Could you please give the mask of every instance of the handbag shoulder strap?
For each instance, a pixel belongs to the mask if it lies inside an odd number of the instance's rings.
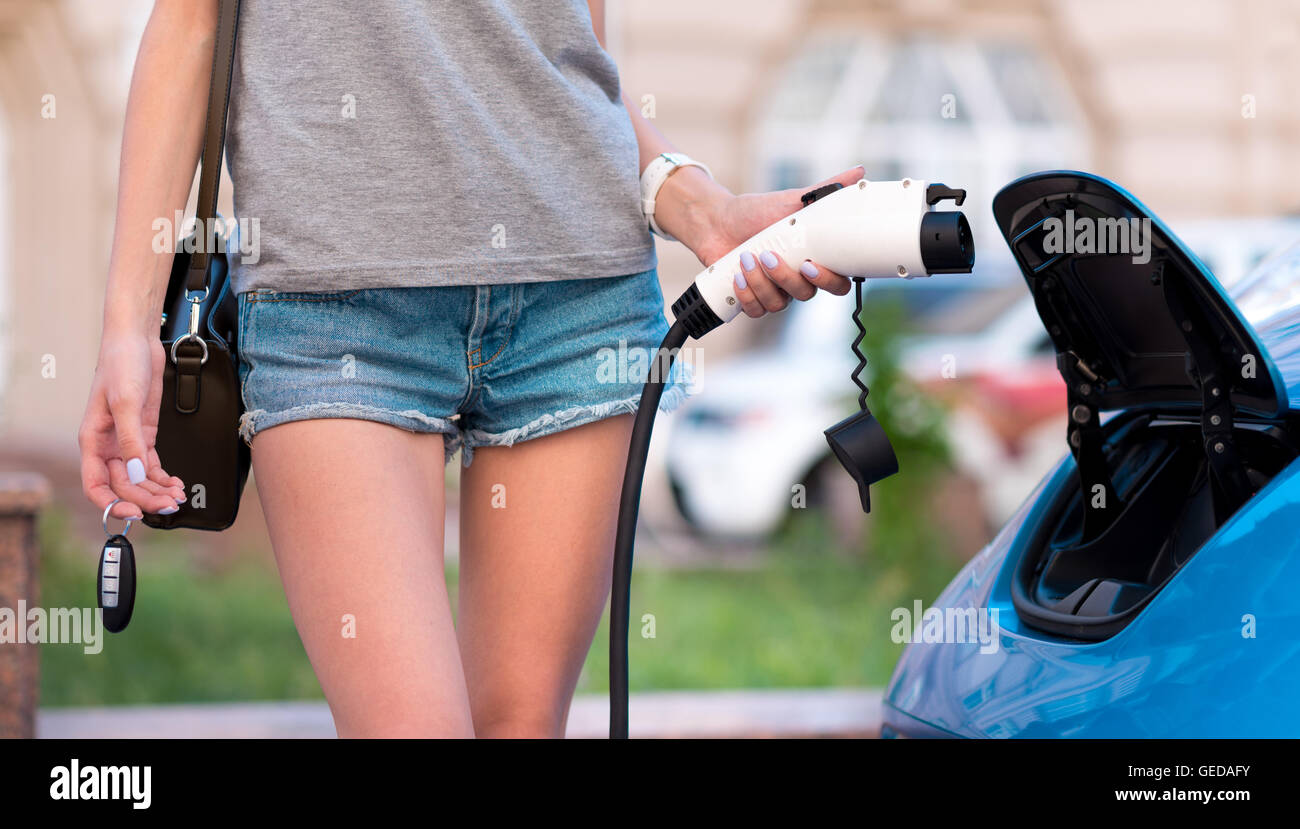
[[[240,0],[219,0],[218,25],[209,90],[200,172],[197,213],[201,243],[190,261],[186,282],[186,292],[196,293],[205,291],[210,261],[222,163]]]

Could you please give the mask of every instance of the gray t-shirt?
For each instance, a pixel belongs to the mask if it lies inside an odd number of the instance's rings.
[[[244,0],[241,9],[228,130],[228,159],[245,247],[257,240],[255,264],[235,258],[235,290],[320,291],[359,288],[481,284],[603,277],[640,272],[655,266],[654,248],[639,206],[637,142],[621,96],[616,67],[593,34],[586,0],[376,0],[305,3],[300,0]]]

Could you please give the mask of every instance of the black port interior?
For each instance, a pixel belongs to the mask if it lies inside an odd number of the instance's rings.
[[[1080,489],[1078,476],[1062,491],[1023,554],[1013,583],[1013,601],[1019,615],[1027,624],[1063,636],[1088,641],[1104,640],[1124,627],[1235,511],[1216,498],[1199,421],[1141,414],[1117,418],[1106,425],[1105,457],[1122,511],[1099,536],[1083,541],[1084,494]],[[1254,494],[1297,457],[1295,423],[1238,421],[1232,434]]]

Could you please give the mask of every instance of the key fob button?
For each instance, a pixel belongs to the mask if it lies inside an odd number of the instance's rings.
[[[136,589],[135,558],[131,543],[121,534],[110,537],[102,549],[97,577],[97,591],[98,605],[101,610],[104,627],[108,632],[117,633],[125,629],[132,616]]]

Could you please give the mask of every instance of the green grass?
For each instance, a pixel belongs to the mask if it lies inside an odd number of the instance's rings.
[[[674,689],[857,686],[884,686],[903,646],[891,641],[891,611],[919,599],[929,605],[960,567],[940,533],[909,505],[923,502],[925,477],[899,478],[874,488],[871,532],[863,552],[848,556],[838,552],[825,523],[815,514],[802,515],[783,532],[757,569],[749,570],[639,570],[634,574],[629,653],[631,687],[638,689]],[[592,692],[607,690],[607,626],[602,623],[578,689]],[[654,615],[654,638],[646,638],[640,621],[646,613]]]
[[[244,556],[215,572],[203,572],[188,544],[154,531],[137,537],[138,596],[131,625],[122,635],[106,634],[102,653],[87,655],[79,645],[43,645],[41,656],[41,698],[43,706],[158,703],[162,702],[319,698],[320,691],[293,626],[279,582],[269,557]],[[95,560],[74,549],[57,516],[42,523],[42,605],[48,607],[94,606]]]
[[[637,690],[864,685],[877,687],[886,681],[900,648],[889,640],[890,610],[918,598],[930,601],[957,567],[931,538],[879,530],[866,554],[848,557],[833,551],[824,527],[811,514],[794,523],[754,569],[637,570],[633,591],[632,684]],[[49,706],[165,703],[320,698],[320,691],[295,631],[269,554],[250,554],[216,570],[203,570],[185,545],[152,532],[138,554],[142,582],[133,620],[125,634],[106,634],[102,654],[86,655],[78,645],[45,645],[42,650],[42,704]],[[43,526],[42,606],[84,606],[93,603],[94,559],[71,551],[56,519]],[[582,676],[580,691],[601,692],[607,688],[607,628],[602,622]],[[640,619],[646,612],[655,616],[655,638],[642,638]],[[882,514],[896,496],[879,488],[876,509]],[[455,571],[447,575],[454,590]]]

